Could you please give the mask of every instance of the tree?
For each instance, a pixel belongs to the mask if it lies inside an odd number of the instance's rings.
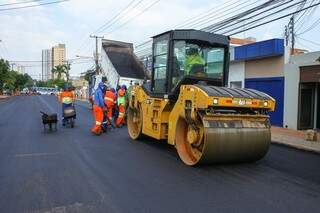
[[[3,92],[3,89],[9,74],[10,67],[9,62],[4,60],[5,59],[0,59],[0,94],[4,93]]]
[[[57,74],[57,78],[60,79],[61,79],[63,73],[66,74],[66,70],[64,65],[59,65],[55,66],[52,70],[53,75],[56,74]]]
[[[68,63],[69,64],[58,65],[53,68],[52,71],[53,74],[57,74],[57,78],[60,79],[61,79],[63,73],[66,74],[67,81],[69,81],[69,76],[70,64]]]
[[[68,63],[63,66],[65,66],[66,74],[67,82],[69,82],[69,78],[70,78],[69,74],[70,68],[71,70],[71,65]]]

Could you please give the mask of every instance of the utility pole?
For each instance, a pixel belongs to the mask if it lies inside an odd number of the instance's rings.
[[[100,70],[99,66],[99,62],[98,49],[98,39],[103,39],[104,37],[102,36],[90,35],[90,38],[95,38],[96,46],[95,61],[96,66],[95,71],[96,74],[98,74]]]
[[[286,25],[285,28],[285,38],[286,48],[289,44],[289,34],[288,25]]]
[[[294,24],[295,26],[294,19],[294,15],[293,15],[290,20],[289,24],[289,28],[291,35],[291,55],[295,54],[294,53],[295,41]]]

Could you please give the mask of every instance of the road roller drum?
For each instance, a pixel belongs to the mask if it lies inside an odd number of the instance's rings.
[[[202,131],[197,131],[192,127],[193,131],[190,131],[190,125],[181,121],[178,125],[176,141],[176,149],[182,161],[188,165],[215,163],[249,162],[259,160],[267,153],[271,139],[270,130],[267,122],[259,120],[260,121],[222,121],[205,118],[202,120],[203,128],[203,135],[198,135]],[[241,123],[251,124],[246,126]]]

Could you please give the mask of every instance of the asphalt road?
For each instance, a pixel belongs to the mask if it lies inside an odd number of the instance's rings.
[[[91,112],[83,101],[77,104],[78,117],[75,129],[63,128],[60,123],[57,133],[43,133],[39,110],[58,112],[62,111],[54,97],[36,96],[34,97],[17,97],[4,101],[0,101],[0,212],[10,213],[15,212],[137,212],[255,212],[320,212],[320,155],[304,152],[281,146],[273,145],[265,158],[258,162],[250,164],[224,165],[216,165],[196,167],[187,167],[179,159],[173,147],[147,139],[134,142],[130,140],[125,128],[112,131],[99,137],[91,135],[90,131],[93,121]]]

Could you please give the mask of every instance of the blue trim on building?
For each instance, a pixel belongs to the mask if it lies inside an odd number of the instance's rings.
[[[236,47],[235,48],[234,59],[237,60],[252,60],[262,58],[285,55],[284,54],[284,40],[282,39],[273,39],[269,40],[263,41]]]
[[[283,122],[284,100],[284,77],[270,77],[266,78],[255,78],[245,79],[245,87],[258,90],[267,94],[274,98],[276,101],[276,107],[274,112],[269,113],[270,117],[270,121],[271,125],[279,126],[281,127],[283,126]]]

